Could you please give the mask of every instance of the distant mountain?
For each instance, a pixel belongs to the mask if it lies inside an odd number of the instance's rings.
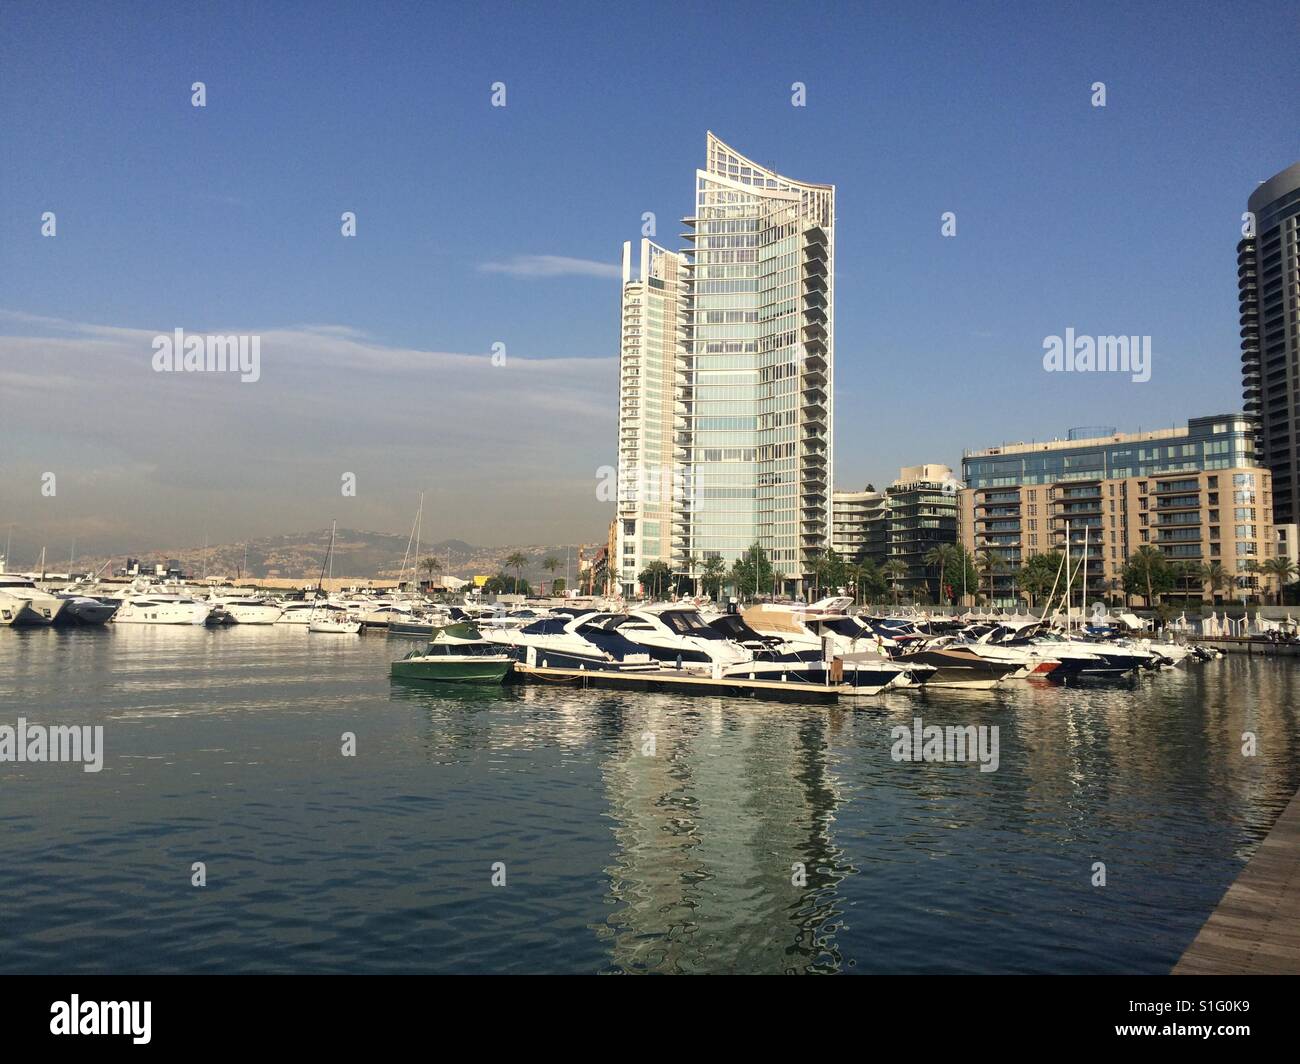
[[[517,551],[529,559],[521,575],[533,584],[551,581],[552,575],[541,567],[546,558],[554,557],[560,564],[553,577],[563,579],[568,568],[571,579],[576,577],[579,545],[517,545],[497,547],[479,547],[454,538],[431,544],[421,544],[418,559],[406,557],[410,535],[339,528],[337,532],[332,569],[334,576],[362,579],[393,578],[401,575],[404,557],[408,574],[424,558],[435,557],[440,565],[439,572],[463,578],[501,572],[506,558]],[[319,577],[328,551],[330,528],[253,539],[244,544],[225,544],[146,552],[134,555],[145,567],[176,560],[188,576],[306,579]],[[111,559],[87,555],[77,558],[76,569],[96,571]],[[113,556],[109,571],[115,572],[124,565],[125,556]],[[595,546],[589,545],[585,548],[590,555]]]

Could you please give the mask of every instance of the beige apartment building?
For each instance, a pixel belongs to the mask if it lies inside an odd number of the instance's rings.
[[[1066,440],[1012,444],[966,453],[963,458],[964,489],[959,493],[959,540],[969,552],[996,551],[1003,567],[993,577],[993,604],[1011,606],[1023,600],[1016,583],[1017,572],[1030,556],[1067,549],[1067,534],[1072,561],[1087,557],[1088,600],[1121,601],[1124,563],[1143,545],[1156,545],[1171,561],[1222,566],[1224,580],[1215,596],[1221,600],[1259,593],[1261,577],[1249,568],[1274,556],[1277,541],[1273,520],[1271,472],[1255,463],[1253,422],[1243,414],[1191,419],[1185,427],[1125,434],[1107,428],[1075,429]],[[1210,600],[1211,588],[1192,582],[1183,591]]]

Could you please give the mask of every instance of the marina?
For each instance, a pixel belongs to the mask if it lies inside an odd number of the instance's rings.
[[[1289,1032],[1288,984],[1240,976],[1300,974],[1300,169],[1294,153],[1294,4],[1091,7],[914,5],[884,12],[842,2],[816,5],[262,5],[230,15],[209,5],[10,5],[4,16],[6,166],[0,168],[0,392],[0,965],[5,1029],[43,1054],[52,1039],[187,1046],[375,1052],[398,1017],[431,1010],[429,975],[909,975],[869,983],[880,1016],[914,1018],[960,983],[965,1011],[1016,1045],[1253,1037]],[[284,987],[304,993],[306,1023],[285,1021]]]
[[[73,766],[5,765],[6,831],[0,835],[0,880],[11,930],[3,971],[448,971],[1169,972],[1300,786],[1293,714],[1300,686],[1292,663],[1232,654],[1191,667],[1143,670],[1126,683],[1013,682],[988,691],[887,689],[874,698],[811,704],[726,695],[532,682],[465,686],[390,678],[389,666],[412,646],[401,638],[318,639],[290,626],[20,627],[0,637],[1,710],[7,719],[103,726],[102,771],[85,775]],[[892,760],[892,730],[920,716],[938,726],[977,724],[1000,728],[1000,768]],[[206,861],[208,888],[196,895],[189,880],[193,861]],[[1262,736],[1258,757],[1243,758],[1239,738],[1248,729]],[[504,861],[509,888],[491,886],[490,866]],[[340,756],[342,734],[356,735],[356,757]],[[807,866],[805,886],[790,884],[793,862]],[[1107,865],[1107,886],[1091,885],[1097,860]]]

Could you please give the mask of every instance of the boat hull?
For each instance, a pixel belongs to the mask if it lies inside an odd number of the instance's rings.
[[[54,622],[61,626],[98,626],[106,624],[112,617],[118,608],[114,605],[85,598],[68,599],[66,605]]]
[[[412,679],[443,683],[462,684],[501,684],[513,667],[513,661],[469,661],[457,662],[401,660],[391,663],[391,676],[396,679]]]
[[[924,678],[923,685],[927,688],[953,688],[973,690],[987,690],[997,686],[1006,677],[1018,670],[1018,665],[993,661],[974,654],[966,654],[952,650],[942,649],[914,652],[895,659],[896,663],[905,665],[910,662],[932,666],[935,671]]]

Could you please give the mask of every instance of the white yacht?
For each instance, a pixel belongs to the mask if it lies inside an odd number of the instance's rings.
[[[206,602],[189,596],[173,594],[151,594],[146,592],[129,594],[123,597],[112,619],[114,624],[187,625],[198,626],[205,625],[213,607]]]
[[[256,596],[209,596],[208,601],[214,608],[223,609],[237,624],[266,625],[277,623],[283,612],[283,607],[272,599]]]
[[[34,579],[19,574],[0,573],[0,626],[40,626],[53,624],[66,607],[66,601],[58,596],[36,587]]]
[[[827,638],[831,655],[840,659],[842,695],[874,695],[887,688],[906,687],[925,682],[935,669],[919,663],[899,663],[877,650],[869,636],[861,634],[855,621],[841,614],[809,614],[803,609],[777,606],[740,614],[725,614],[714,619],[710,625],[741,644],[752,654],[751,664],[730,670],[729,675],[750,676],[756,679],[798,679],[823,683],[827,663]],[[761,631],[747,623],[752,615],[762,626]],[[821,630],[823,622],[831,627]]]
[[[642,648],[658,661],[684,668],[720,665],[723,669],[751,661],[752,653],[708,624],[693,606],[672,605],[640,608],[629,611],[626,618],[611,625],[614,630]]]
[[[641,647],[609,626],[623,619],[623,615],[591,611],[543,618],[521,628],[507,627],[480,630],[484,640],[508,648],[515,659],[530,665],[566,669],[626,671],[655,671],[661,666]]]

